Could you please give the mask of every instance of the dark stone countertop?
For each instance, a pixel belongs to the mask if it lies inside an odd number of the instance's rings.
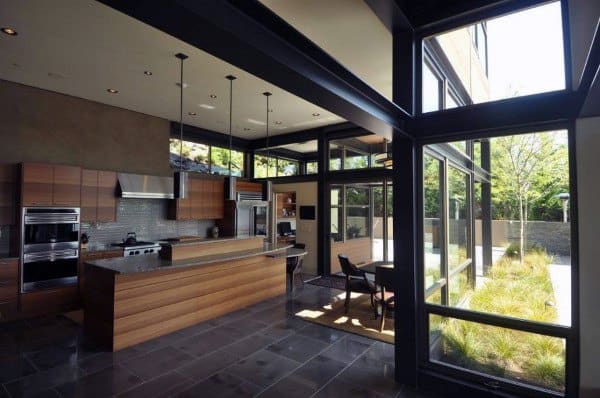
[[[86,262],[86,264],[109,270],[119,274],[131,274],[143,272],[161,271],[213,264],[214,263],[242,259],[254,256],[268,255],[278,251],[283,251],[293,246],[285,244],[273,245],[266,243],[263,248],[237,251],[223,254],[209,255],[187,259],[174,261],[161,259],[158,254],[152,254],[91,261]]]

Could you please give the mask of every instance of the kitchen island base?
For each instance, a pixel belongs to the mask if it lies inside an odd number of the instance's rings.
[[[259,302],[285,293],[286,287],[285,259],[269,257],[265,255],[254,255],[249,257],[184,267],[163,268],[149,272],[121,273],[92,264],[86,264],[86,280],[93,280],[94,284],[86,284],[85,295],[85,332],[87,336],[115,351],[146,341],[243,308]]]

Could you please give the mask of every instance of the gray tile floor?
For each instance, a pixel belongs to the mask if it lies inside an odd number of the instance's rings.
[[[432,396],[397,384],[394,380],[393,349],[390,345],[303,321],[293,316],[295,308],[310,303],[327,303],[338,291],[306,284],[295,289],[294,293],[268,300],[243,310],[113,353],[105,352],[84,340],[81,327],[63,316],[50,317],[0,324],[0,397],[145,397],[287,397],[395,397],[428,398]]]

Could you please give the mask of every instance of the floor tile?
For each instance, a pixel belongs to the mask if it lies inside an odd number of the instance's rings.
[[[240,337],[239,333],[231,333],[231,330],[225,329],[218,327],[183,340],[180,340],[172,345],[185,353],[199,357],[219,349],[236,341]]]
[[[282,340],[268,346],[266,349],[280,355],[300,362],[304,362],[319,353],[327,347],[327,343],[298,334],[294,334]]]
[[[224,350],[234,355],[237,359],[241,359],[250,355],[260,350],[273,343],[276,340],[260,334],[256,334],[232,344],[225,347]]]
[[[195,381],[199,381],[206,378],[232,364],[238,360],[237,356],[225,350],[220,350],[193,360],[187,364],[177,369],[177,372]]]
[[[192,361],[192,356],[177,349],[169,346],[148,353],[123,363],[123,367],[127,369],[144,380],[148,380],[178,368]]]
[[[276,323],[268,328],[258,332],[268,337],[279,339],[286,337],[292,334],[309,325],[309,323],[298,318],[290,318]]]
[[[131,388],[141,382],[140,378],[127,371],[123,366],[118,365],[103,370],[99,372],[88,375],[74,382],[67,383],[57,387],[57,389],[63,398],[100,398],[109,397]]]
[[[341,397],[348,398],[384,398],[380,395],[363,387],[350,384],[336,378],[316,393],[313,397],[316,398],[337,398]]]
[[[294,380],[288,376],[282,379],[258,395],[261,398],[279,398],[283,397],[288,398],[303,398],[310,397],[315,392],[313,388],[299,381]]]
[[[340,339],[348,334],[342,331],[335,329],[314,324],[310,324],[310,325],[297,332],[298,333],[315,339],[320,340],[326,343],[332,343]]]
[[[366,362],[364,357],[360,357],[349,367],[344,370],[338,377],[345,382],[371,390],[387,397],[395,397],[401,389],[401,385],[395,382],[394,375],[394,366],[383,362],[372,362],[369,360]]]
[[[304,364],[304,365],[292,373],[288,378],[311,388],[313,393],[315,392],[330,380],[336,376],[345,368],[346,364],[339,361],[322,356],[317,356]]]
[[[52,388],[59,385],[77,380],[85,375],[83,371],[78,367],[70,364],[53,368],[26,376],[18,380],[11,382],[5,384],[5,387],[13,398],[22,397],[28,397]]]
[[[119,398],[154,398],[168,396],[181,389],[182,388],[186,388],[192,384],[191,380],[176,372],[171,372],[151,380],[138,385],[118,395]]]
[[[341,361],[345,363],[349,363],[353,361],[368,350],[371,346],[363,342],[357,341],[346,336],[333,344],[321,354],[324,356],[333,359]]]
[[[220,398],[235,397],[252,397],[262,390],[262,388],[248,381],[225,372],[221,372],[193,386],[189,389],[179,394],[178,397],[186,398],[187,397],[193,398],[202,397]]]
[[[28,359],[24,355],[20,355],[16,355],[0,357],[0,383],[4,383],[13,380],[38,372],[32,365]]]
[[[227,372],[266,388],[267,387],[286,375],[299,366],[299,362],[283,357],[266,350],[262,350],[242,360],[228,368]]]

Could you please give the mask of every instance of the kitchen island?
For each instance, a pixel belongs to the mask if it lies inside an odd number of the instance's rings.
[[[243,308],[272,297],[285,293],[286,266],[284,258],[269,257],[275,253],[287,249],[289,245],[272,245],[263,243],[263,238],[202,240],[195,242],[166,244],[160,256],[155,254],[93,261],[85,263],[85,275],[86,281],[84,322],[86,336],[116,351]]]

